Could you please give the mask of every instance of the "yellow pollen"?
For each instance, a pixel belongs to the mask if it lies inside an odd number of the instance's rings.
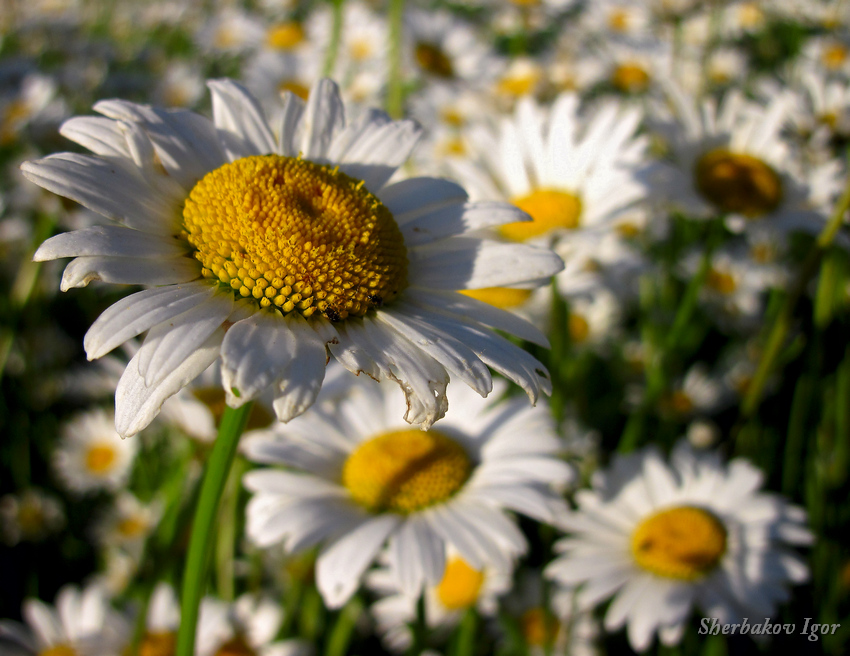
[[[392,301],[407,285],[407,257],[401,233],[390,211],[358,181],[333,168],[297,158],[270,155],[245,157],[212,171],[194,186],[183,209],[185,236],[203,267],[201,274],[233,290],[237,297],[253,298],[261,308],[277,309],[283,314],[298,312],[307,318],[317,311],[333,321],[364,315],[370,309]]]
[[[650,75],[644,68],[637,64],[633,63],[626,63],[617,66],[611,76],[611,84],[619,90],[625,93],[640,93],[645,91],[649,88],[650,80]]]
[[[516,308],[524,304],[531,296],[533,290],[502,287],[493,287],[470,290],[460,290],[460,293],[502,309],[507,309]]]
[[[447,500],[463,486],[471,471],[471,462],[463,447],[454,440],[435,430],[426,432],[410,429],[406,429],[383,434],[362,443],[347,459],[343,467],[342,481],[356,502],[374,512],[386,511],[407,514]]]
[[[281,81],[278,85],[278,90],[280,93],[291,92],[306,102],[309,96],[309,88],[296,80],[288,79]]]
[[[840,68],[847,61],[850,50],[840,43],[834,43],[824,49],[821,57],[823,65],[827,68],[833,70]]]
[[[215,656],[256,656],[256,652],[249,646],[243,636],[238,635],[226,642],[215,652]]]
[[[528,645],[532,646],[545,647],[553,644],[560,628],[560,624],[557,619],[541,607],[534,607],[524,612],[520,619],[523,635]]]
[[[174,656],[176,649],[176,634],[168,632],[152,632],[146,634],[139,645],[138,652],[138,656]]]
[[[735,279],[730,273],[710,268],[707,274],[706,281],[706,286],[710,289],[720,294],[727,295],[734,293],[738,287]]]
[[[615,32],[622,33],[627,32],[630,26],[629,13],[626,9],[618,8],[611,11],[608,16],[608,23],[609,29]]]
[[[748,218],[758,218],[776,209],[782,198],[782,182],[775,170],[760,160],[749,155],[733,153],[721,147],[702,155],[696,163],[694,172],[696,187],[704,197],[724,212],[738,213]]]
[[[534,221],[510,223],[500,227],[500,232],[507,238],[519,242],[543,235],[557,229],[575,229],[579,227],[581,218],[582,206],[581,200],[576,196],[568,192],[550,189],[539,189],[526,196],[512,199],[513,204],[530,215]]]
[[[207,407],[213,415],[216,425],[219,425],[226,407],[226,402],[225,391],[220,387],[206,387],[202,388],[197,388],[192,390],[192,395]],[[245,429],[246,430],[252,430],[269,427],[275,417],[260,403],[255,403],[252,407]]]
[[[571,341],[578,344],[585,342],[590,334],[590,327],[588,322],[582,315],[570,313],[568,320],[568,331]]]
[[[480,591],[484,581],[484,573],[473,568],[463,560],[459,558],[452,558],[447,563],[443,577],[436,589],[438,599],[447,610],[456,610],[473,606],[478,599]]]
[[[116,453],[115,449],[112,445],[100,443],[91,445],[86,453],[85,460],[86,468],[90,471],[97,474],[102,474],[110,470],[116,458]]]
[[[417,42],[414,53],[417,64],[425,71],[438,77],[448,79],[455,77],[452,63],[449,58],[438,45],[425,42]]]
[[[300,23],[294,22],[285,22],[274,25],[268,30],[266,37],[266,43],[269,48],[280,50],[291,50],[304,41],[305,33]]]
[[[36,656],[77,656],[76,650],[70,646],[65,644],[62,644],[49,647],[43,651],[39,652]]]
[[[681,506],[655,513],[641,522],[635,529],[631,538],[631,551],[638,565],[649,572],[663,577],[692,581],[703,577],[717,566],[726,550],[727,536],[725,527],[717,517],[705,509],[689,506]]]

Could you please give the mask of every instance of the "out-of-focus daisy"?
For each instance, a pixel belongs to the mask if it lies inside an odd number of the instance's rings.
[[[600,291],[592,296],[586,297],[579,296],[570,300],[566,331],[572,344],[578,348],[589,348],[601,346],[615,333],[621,316],[621,304],[612,293],[604,291]]]
[[[168,583],[160,582],[155,586],[149,601],[145,623],[145,631],[139,644],[138,653],[142,656],[156,656],[173,654],[176,648],[176,638],[180,623],[180,608],[178,600],[173,588]]]
[[[261,104],[268,118],[269,125],[275,130],[281,126],[281,118],[284,107],[280,101],[284,93],[290,92],[307,102],[312,81],[318,77],[320,70],[320,59],[315,56],[305,56],[299,53],[280,53],[263,51],[251,58],[244,67],[245,84]],[[279,139],[279,133],[274,136]]]
[[[154,97],[156,102],[170,107],[182,107],[189,108],[195,106],[202,97],[204,90],[204,79],[198,66],[186,62],[176,61],[170,61],[163,72],[154,90]]]
[[[498,599],[511,588],[512,567],[504,568],[486,565],[479,569],[473,568],[456,553],[449,549],[443,576],[437,584],[424,589],[425,622],[433,638],[445,637],[461,620],[465,611],[474,607],[482,617],[493,617],[498,609]],[[392,569],[384,568],[371,572],[367,579],[367,586],[381,598],[371,606],[371,612],[384,642],[389,649],[398,652],[408,650],[412,642],[410,626],[417,618],[417,597],[405,594]]]
[[[796,131],[811,140],[816,147],[825,148],[833,135],[845,136],[850,135],[850,83],[847,78],[841,79],[831,79],[814,67],[804,67],[800,73],[799,91],[795,96],[796,101],[790,110],[790,119]]]
[[[234,7],[224,6],[211,16],[207,20],[197,31],[196,40],[200,48],[206,52],[234,54],[257,48],[258,45],[263,43],[266,36],[266,31],[262,21],[257,17]]]
[[[60,154],[23,165],[28,178],[121,223],[59,235],[42,244],[35,257],[39,260],[76,256],[64,271],[63,290],[98,280],[151,287],[119,301],[101,315],[86,335],[85,347],[92,360],[148,329],[147,339],[128,365],[116,391],[116,425],[122,436],[137,433],[157,415],[162,404],[220,357],[227,403],[236,408],[273,387],[277,417],[285,422],[309,408],[322,386],[328,350],[352,372],[400,383],[408,399],[406,421],[428,427],[447,411],[445,389],[451,373],[486,396],[493,387],[488,365],[523,386],[533,402],[552,385],[543,365],[488,327],[544,344],[546,339],[533,326],[452,291],[544,279],[564,266],[553,252],[528,246],[501,243],[468,233],[525,217],[509,204],[469,203],[462,187],[443,179],[417,178],[386,184],[418,140],[419,130],[411,121],[391,121],[383,111],[371,110],[349,125],[335,84],[325,79],[314,85],[306,104],[293,94],[285,96],[281,134],[275,139],[256,100],[234,81],[211,81],[214,122],[187,111],[166,111],[122,101],[102,101],[95,107],[110,118],[75,118],[63,125],[62,133],[95,151],[96,156]]]
[[[574,600],[574,592],[567,590],[551,590],[548,605],[545,598],[542,572],[538,570],[526,570],[520,573],[515,587],[505,599],[503,605],[506,611],[518,620],[519,626],[530,656],[593,656],[598,653],[593,644],[599,633],[596,621],[588,610],[578,610]]]
[[[525,540],[505,511],[510,509],[548,523],[564,506],[556,491],[572,479],[571,469],[555,456],[562,447],[546,407],[529,408],[516,396],[496,406],[483,401],[463,385],[450,390],[453,411],[434,429],[426,433],[405,427],[396,416],[402,399],[369,380],[356,384],[330,413],[318,407],[276,434],[250,441],[244,446],[250,460],[291,467],[295,470],[261,469],[250,472],[242,480],[254,494],[247,508],[247,535],[261,547],[283,542],[291,553],[324,542],[316,567],[317,585],[329,607],[339,607],[356,591],[362,574],[388,541],[388,561],[406,594],[416,596],[424,585],[435,586],[444,574],[446,545],[452,546],[473,570],[488,564],[505,568],[527,548]]]
[[[587,5],[581,16],[582,23],[588,31],[599,35],[606,39],[613,38],[642,40],[647,37],[651,18],[647,4],[631,2],[627,0],[598,0]]]
[[[313,653],[312,645],[301,640],[275,640],[283,618],[283,610],[277,602],[269,598],[245,594],[230,603],[208,597],[202,601],[197,631],[196,656],[223,656],[232,654],[242,656],[308,656]]]
[[[29,488],[20,493],[4,495],[0,500],[0,538],[11,547],[22,541],[40,541],[61,529],[65,523],[65,515],[61,502],[53,495],[49,494],[38,488]]]
[[[162,513],[161,503],[142,504],[134,495],[125,491],[118,495],[111,506],[95,525],[93,532],[98,542],[104,547],[117,547],[125,550],[132,554],[139,554],[146,538],[154,530]]]
[[[546,87],[547,79],[545,67],[538,61],[529,57],[521,56],[504,63],[498,75],[491,85],[491,94],[498,108],[510,112],[522,98],[539,96]]]
[[[707,367],[702,363],[697,363],[689,368],[685,376],[674,382],[672,389],[659,400],[660,411],[664,414],[680,419],[692,416],[696,414],[708,414],[717,410],[722,403],[726,400],[722,381],[710,374]]]
[[[743,34],[758,32],[766,26],[768,16],[765,10],[769,5],[757,0],[736,0],[721,9],[720,28],[722,36],[726,38],[736,38]]]
[[[819,201],[816,186],[832,185],[832,175],[825,169],[819,173],[820,181],[811,176],[811,187],[793,167],[790,146],[779,136],[790,107],[790,96],[783,94],[776,96],[765,107],[746,101],[738,91],[729,91],[720,107],[709,98],[699,106],[679,88],[668,84],[669,96],[675,108],[675,117],[672,122],[659,125],[671,148],[677,166],[669,171],[671,177],[658,189],[691,216],[724,215],[729,228],[740,232],[754,226],[779,232],[802,231],[818,233],[826,218]]]
[[[19,134],[31,123],[49,123],[53,128],[63,119],[67,111],[63,100],[57,97],[57,84],[50,76],[37,73],[32,73],[25,76],[18,87],[0,94],[0,145],[7,145],[17,140]]]
[[[119,653],[128,640],[130,628],[126,618],[111,608],[102,588],[92,584],[81,590],[75,586],[69,585],[60,589],[56,596],[54,608],[37,599],[24,600],[22,611],[26,626],[7,620],[0,620],[0,637],[12,643],[15,656],[20,654],[35,656],[81,654],[106,655]]]
[[[127,482],[138,448],[138,440],[123,439],[116,431],[113,418],[103,411],[98,409],[78,415],[63,427],[61,437],[54,454],[54,467],[57,475],[70,490],[79,493],[85,493],[100,490],[115,491]]]
[[[655,39],[646,39],[639,42],[608,41],[600,52],[600,57],[607,62],[603,78],[600,82],[618,93],[628,96],[644,94],[660,82],[670,76],[673,70],[673,54],[668,42]]]
[[[839,77],[846,80],[850,72],[850,38],[845,34],[838,34],[834,32],[827,35],[816,36],[809,39],[802,51],[802,56],[810,62],[813,66],[829,76]]]
[[[764,474],[742,458],[725,465],[715,453],[695,454],[686,443],[681,443],[674,452],[669,466],[653,449],[616,459],[610,471],[598,474],[593,489],[577,493],[578,510],[564,517],[562,524],[568,536],[555,545],[561,555],[547,567],[546,574],[567,589],[578,588],[577,602],[580,608],[590,608],[613,596],[605,616],[605,629],[612,632],[627,624],[630,644],[637,651],[648,649],[656,631],[662,643],[669,646],[680,642],[694,605],[699,605],[704,616],[717,618],[722,623],[740,622],[743,617],[771,617],[778,603],[788,600],[787,584],[804,582],[809,574],[804,563],[786,547],[811,543],[804,510],[790,505],[776,495],[759,492]]]

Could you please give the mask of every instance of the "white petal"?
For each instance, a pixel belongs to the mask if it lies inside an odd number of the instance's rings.
[[[415,217],[400,225],[403,234],[405,246],[409,248],[433,242],[448,237],[507,223],[529,221],[531,217],[518,208],[507,203],[482,201],[474,203],[456,203]]]
[[[63,123],[59,131],[63,136],[85,147],[97,155],[130,158],[131,154],[128,148],[125,135],[117,121],[103,117],[82,116],[69,119]]]
[[[304,112],[305,104],[302,99],[291,92],[284,93],[283,106],[280,117],[279,132],[278,154],[285,156],[295,156],[299,154],[295,144],[296,133]]]
[[[220,328],[199,348],[159,383],[151,387],[146,387],[143,378],[138,372],[138,352],[128,364],[116,390],[116,430],[124,437],[131,436],[142,430],[157,416],[164,401],[187,385],[217,359],[224,334]]]
[[[38,262],[52,260],[65,257],[92,256],[105,256],[139,258],[171,257],[183,254],[187,251],[187,246],[170,237],[164,237],[117,226],[94,226],[71,232],[63,233],[50,238],[43,242],[34,255],[33,260]]]
[[[234,306],[233,295],[226,293],[215,293],[206,301],[166,321],[161,322],[151,329],[138,353],[138,373],[145,378],[145,385],[149,387],[158,383],[181,363],[187,357],[205,342],[214,331],[219,328],[233,311]]]
[[[379,516],[365,522],[323,550],[316,561],[316,580],[317,586],[327,606],[332,609],[341,607],[357,589],[361,576],[372,561],[380,548],[401,520],[400,516],[391,514]]]
[[[418,216],[432,212],[438,208],[468,201],[468,195],[462,187],[454,182],[439,178],[421,177],[407,179],[387,186],[375,192],[385,206],[389,209],[400,226]]]
[[[191,283],[146,290],[125,297],[104,311],[92,325],[84,338],[84,346],[89,360],[97,359],[131,338],[159,323],[184,312],[209,298],[214,292],[214,288],[204,283]]]
[[[290,314],[285,320],[295,338],[295,351],[292,358],[282,371],[282,375],[279,379],[279,390],[275,395],[273,406],[279,421],[287,422],[300,415],[313,405],[321,389],[325,374],[328,357],[325,341],[315,331],[312,326],[298,314]]]
[[[276,151],[275,139],[269,127],[262,109],[254,97],[242,86],[231,80],[208,80],[207,85],[211,91],[214,122],[219,131],[224,150],[231,161],[245,156],[270,154]]]
[[[390,565],[395,572],[402,591],[409,596],[417,596],[426,582],[432,585],[438,583],[443,575],[445,567],[445,546],[442,540],[431,528],[427,521],[421,515],[412,514],[407,517],[397,533],[392,537],[389,547]]]
[[[194,259],[183,255],[174,257],[149,259],[143,258],[93,256],[94,257],[78,257],[70,262],[65,268],[60,286],[62,291],[78,287],[84,287],[94,280],[118,284],[159,285],[167,285],[190,282],[201,277],[200,263]]]
[[[345,125],[345,119],[344,106],[340,97],[338,86],[331,80],[326,78],[318,81],[310,91],[302,123],[304,132],[302,136],[301,151],[305,159],[316,160],[324,160],[327,156],[334,137]]]

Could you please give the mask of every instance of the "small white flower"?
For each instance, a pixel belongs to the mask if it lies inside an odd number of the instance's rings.
[[[775,613],[777,604],[788,600],[787,584],[805,582],[809,573],[802,560],[785,546],[809,544],[813,537],[805,527],[805,511],[790,505],[777,495],[759,492],[764,474],[741,458],[724,465],[715,453],[696,454],[684,441],[675,450],[668,466],[654,450],[645,450],[625,458],[617,457],[608,472],[600,472],[594,481],[594,489],[577,493],[578,510],[566,516],[562,524],[568,536],[555,545],[561,555],[547,567],[546,574],[567,589],[578,588],[577,601],[580,608],[591,608],[613,596],[604,619],[605,630],[615,631],[627,624],[631,647],[641,652],[649,647],[656,632],[664,645],[679,643],[694,605],[699,605],[704,616],[717,617],[721,623],[740,622],[743,616],[768,617]]]
[[[29,488],[18,494],[8,494],[0,498],[0,535],[5,543],[12,546],[21,541],[40,541],[61,529],[65,523],[65,514],[61,503],[54,495],[49,494],[38,488]]]

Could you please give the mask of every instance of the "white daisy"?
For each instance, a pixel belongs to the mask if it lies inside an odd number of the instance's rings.
[[[6,544],[13,546],[21,541],[40,541],[61,529],[65,524],[66,519],[62,504],[55,496],[37,488],[29,488],[20,493],[0,496],[0,537]]]
[[[145,541],[148,536],[155,528],[162,514],[162,504],[157,502],[142,504],[131,492],[124,491],[116,497],[111,507],[99,518],[93,529],[93,533],[98,543],[104,548],[115,547],[121,548],[133,555],[140,555]]]
[[[54,467],[58,476],[69,489],[78,493],[85,493],[100,490],[114,491],[124,485],[128,479],[138,447],[138,441],[124,439],[116,432],[113,418],[102,410],[96,409],[76,416],[63,427],[62,433],[54,455]]]
[[[487,565],[480,569],[473,568],[450,548],[445,560],[446,564],[441,580],[435,585],[427,587],[424,591],[425,623],[432,638],[446,637],[459,622],[468,608],[475,608],[482,617],[493,617],[498,609],[498,599],[510,589],[512,584],[512,567],[505,568]],[[367,587],[381,597],[370,609],[382,639],[389,649],[398,652],[407,650],[412,643],[411,624],[416,621],[418,598],[404,593],[392,568],[381,568],[370,573],[367,579]]]
[[[225,6],[209,17],[196,33],[195,39],[201,50],[210,53],[222,53],[235,54],[256,48],[258,44],[262,44],[266,35],[263,21],[257,16],[248,13],[234,7]]]
[[[27,626],[9,620],[0,620],[0,638],[10,641],[4,645],[0,643],[0,656],[10,656],[54,654],[65,656],[110,656],[120,653],[129,636],[130,628],[126,618],[111,608],[102,588],[91,584],[81,591],[77,586],[68,585],[58,591],[54,608],[36,599],[28,599],[23,603],[22,614]]]
[[[356,591],[361,576],[387,541],[390,565],[407,595],[417,595],[424,585],[437,585],[445,569],[445,545],[451,545],[470,566],[478,570],[488,563],[505,568],[527,548],[525,540],[505,511],[511,509],[548,523],[564,505],[556,491],[572,478],[571,469],[555,456],[562,447],[546,407],[529,408],[516,396],[493,407],[462,386],[449,390],[454,410],[429,433],[409,429],[396,418],[402,399],[369,380],[358,382],[331,413],[318,408],[276,433],[244,445],[249,459],[270,464],[285,464],[296,470],[262,469],[247,473],[242,481],[255,494],[247,507],[247,535],[261,547],[283,542],[292,553],[324,542],[316,567],[317,585],[329,607],[339,607]]]
[[[110,118],[76,118],[64,123],[62,133],[95,151],[98,155],[59,154],[22,166],[28,178],[119,223],[55,236],[37,250],[38,261],[74,256],[63,277],[63,290],[97,280],[151,287],[119,301],[100,316],[85,337],[88,358],[97,358],[147,329],[145,342],[126,368],[116,392],[116,427],[125,436],[145,428],[166,400],[220,357],[228,405],[238,407],[273,386],[278,419],[288,420],[309,408],[322,385],[328,349],[350,371],[399,382],[408,398],[406,421],[428,427],[446,412],[445,388],[452,373],[485,396],[493,387],[488,365],[523,386],[532,401],[552,387],[543,365],[488,328],[493,327],[545,345],[542,333],[512,315],[456,294],[453,290],[545,279],[563,266],[556,254],[529,246],[500,243],[464,233],[523,218],[524,214],[504,203],[469,203],[462,187],[443,179],[417,178],[386,184],[416,143],[420,129],[410,121],[392,122],[384,113],[374,109],[347,126],[337,87],[327,79],[316,83],[306,104],[290,93],[285,97],[280,137],[275,140],[257,102],[238,83],[211,80],[214,122],[187,111],[166,111],[122,101],[102,101],[95,108]]]
[[[159,655],[174,654],[176,647],[176,638],[180,623],[180,605],[173,587],[165,582],[160,582],[155,587],[150,597],[145,620],[145,631],[139,644],[138,653],[142,655],[148,654]]]
[[[576,494],[579,509],[566,516],[562,523],[569,535],[555,545],[562,555],[547,567],[546,574],[564,587],[578,587],[577,601],[580,608],[590,608],[614,595],[605,616],[605,629],[612,632],[627,624],[629,641],[636,651],[648,649],[656,632],[664,645],[679,643],[695,603],[706,617],[717,617],[721,623],[740,622],[743,616],[763,618],[774,615],[777,603],[788,600],[787,584],[804,582],[809,574],[801,559],[785,547],[810,543],[812,536],[805,526],[805,512],[775,495],[759,492],[764,475],[746,460],[737,459],[725,466],[715,453],[694,453],[684,441],[675,449],[669,467],[653,449],[616,459],[609,472],[599,474],[592,489]]]

